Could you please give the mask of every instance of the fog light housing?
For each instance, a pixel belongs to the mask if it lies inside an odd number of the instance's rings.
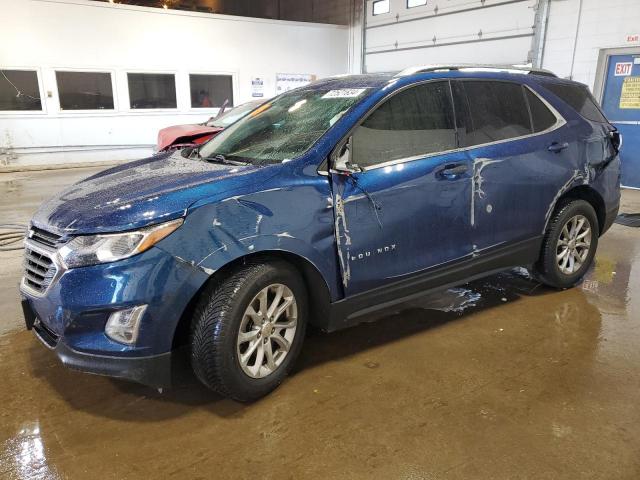
[[[105,328],[105,334],[111,339],[117,342],[131,345],[136,343],[138,337],[140,322],[148,305],[141,305],[129,309],[121,310],[112,313],[107,322]]]

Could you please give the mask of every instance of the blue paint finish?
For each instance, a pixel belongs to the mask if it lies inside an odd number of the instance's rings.
[[[168,254],[155,247],[137,256],[113,263],[67,270],[51,287],[45,297],[31,297],[30,301],[39,318],[54,332],[62,337],[65,344],[77,351],[92,353],[103,353],[116,356],[143,356],[170,351],[175,327],[193,294],[209,277],[203,271]],[[143,318],[138,341],[135,347],[126,346],[108,339],[103,332],[109,315],[112,311],[146,303],[147,309]]]
[[[622,175],[621,182],[625,186],[640,188],[640,108],[620,108],[620,100],[623,84],[626,78],[640,80],[640,63],[635,63],[636,59],[640,59],[640,55],[613,55],[608,58],[608,63],[602,105],[604,112],[621,133],[623,137],[623,147],[621,153]],[[616,68],[617,64],[631,64],[631,69],[628,74],[616,75]],[[617,73],[628,73],[623,71]]]
[[[587,186],[599,194],[608,212],[614,212],[619,202],[619,159],[607,138],[611,126],[587,121],[543,87],[546,82],[562,80],[520,74],[450,71],[397,77],[387,74],[325,79],[303,88],[322,89],[367,88],[360,101],[349,110],[301,157],[275,165],[224,165],[183,158],[179,153],[162,155],[112,168],[68,188],[42,206],[32,220],[34,226],[68,237],[129,230],[182,217],[183,225],[148,251],[123,261],[66,271],[41,298],[23,292],[39,318],[73,350],[110,357],[144,357],[170,352],[177,324],[188,303],[215,272],[248,255],[276,251],[295,256],[317,272],[323,280],[332,304],[346,301],[380,287],[408,280],[436,268],[479,257],[495,248],[540,237],[559,197],[576,186]],[[319,173],[334,148],[368,112],[390,93],[425,80],[475,78],[510,80],[525,84],[539,93],[567,120],[564,126],[548,134],[418,158],[402,163],[348,175]],[[105,321],[112,310],[148,304],[136,346],[126,346],[110,340],[104,334]],[[442,167],[453,163],[467,166],[467,171],[456,175],[443,175]],[[547,151],[552,142],[568,142],[568,147],[558,154]],[[317,292],[310,292],[312,297],[325,298]]]
[[[349,177],[337,174],[333,175],[337,219],[343,252],[343,264],[348,266],[349,273],[344,280],[344,287],[347,294],[355,294],[401,279],[419,271],[461,258],[471,253],[469,201],[471,189],[470,163],[464,152],[456,152],[375,169]],[[444,166],[453,163],[469,164],[468,173],[452,178],[447,178],[441,173]],[[340,201],[344,205],[339,212],[337,206]]]

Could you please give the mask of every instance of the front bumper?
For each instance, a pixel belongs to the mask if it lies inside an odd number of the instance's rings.
[[[156,355],[141,357],[117,357],[79,352],[71,348],[58,338],[44,325],[37,319],[32,328],[35,334],[46,347],[52,350],[63,364],[71,369],[87,373],[112,377],[135,382],[155,388],[169,388],[174,382],[174,378],[178,363],[182,358],[171,352]]]
[[[191,264],[178,259],[158,248],[152,248],[146,252],[122,261],[65,271],[47,290],[44,295],[34,295],[22,287],[23,306],[27,328],[32,328],[39,339],[68,367],[85,372],[125,379],[155,387],[169,387],[177,364],[174,348],[174,337],[179,321],[192,298],[208,277],[206,273]],[[126,345],[110,339],[105,333],[106,322],[113,311],[143,304],[148,306],[140,324],[138,339],[134,345]]]

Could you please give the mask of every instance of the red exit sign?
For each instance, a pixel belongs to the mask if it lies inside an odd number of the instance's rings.
[[[620,62],[615,64],[615,76],[627,76],[631,75],[633,64],[632,62]]]
[[[626,36],[626,42],[629,43],[640,43],[640,34],[632,34]]]

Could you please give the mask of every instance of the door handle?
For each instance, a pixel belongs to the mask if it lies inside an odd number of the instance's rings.
[[[554,142],[548,147],[548,151],[555,153],[558,153],[565,149],[569,147],[569,143],[567,142],[560,143],[558,142]]]
[[[469,166],[465,163],[454,163],[450,164],[447,164],[438,172],[441,177],[448,178],[450,179],[463,174],[467,172]]]

